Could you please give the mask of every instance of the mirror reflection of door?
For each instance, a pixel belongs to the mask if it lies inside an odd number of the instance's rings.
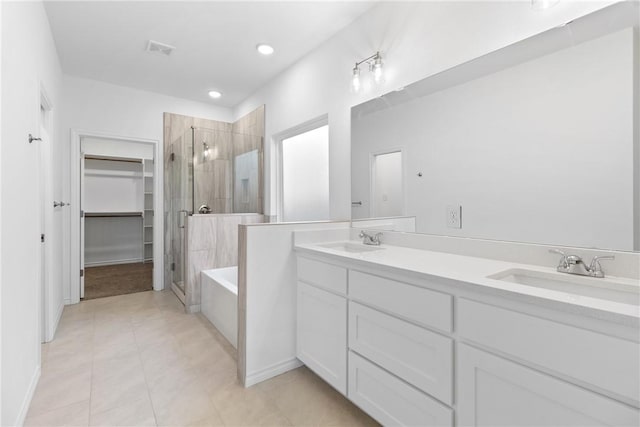
[[[372,160],[372,190],[371,217],[383,217],[402,216],[404,204],[403,185],[402,154],[401,150],[387,153],[374,154]]]

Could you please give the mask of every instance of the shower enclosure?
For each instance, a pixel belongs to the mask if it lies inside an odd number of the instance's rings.
[[[185,289],[185,255],[187,239],[185,224],[189,215],[200,214],[262,213],[262,166],[263,138],[259,136],[236,133],[225,130],[218,130],[192,127],[171,143],[171,155],[167,177],[170,179],[170,209],[168,216],[171,251],[171,272],[172,282],[184,295]]]

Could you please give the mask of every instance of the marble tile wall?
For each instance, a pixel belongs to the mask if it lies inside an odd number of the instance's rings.
[[[172,196],[177,188],[172,184],[171,153],[175,151],[181,138],[194,126],[197,130],[194,151],[193,178],[194,200],[188,200],[190,210],[193,203],[195,211],[203,204],[208,204],[214,214],[229,214],[234,212],[233,199],[233,161],[234,157],[254,150],[258,150],[258,201],[250,204],[255,212],[262,213],[264,204],[264,149],[265,107],[262,106],[233,123],[229,123],[169,113],[164,113],[164,232],[165,236],[164,253],[165,268],[164,275],[165,289],[170,288],[172,281],[171,263],[176,261],[176,268],[181,265],[173,257],[174,247],[178,250],[181,242],[172,242],[171,226],[178,220],[172,212],[171,204],[186,202],[183,198]],[[187,233],[185,254],[180,261],[184,260],[186,293],[195,292],[187,298],[191,306],[199,306],[199,288],[193,281],[193,277],[199,278],[199,270],[192,270],[204,265],[208,268],[237,264],[237,230],[226,254],[222,249],[214,254],[210,253],[216,245],[215,240],[208,243],[209,247],[201,248],[202,241],[192,241],[195,235],[202,236],[199,232],[192,234]],[[234,220],[226,220],[231,223],[221,227],[221,233],[226,234],[227,226],[231,227]],[[205,157],[203,141],[209,146],[209,153]],[[193,184],[189,181],[185,185],[189,187]],[[209,232],[205,234],[212,238],[213,234]],[[259,223],[264,221],[261,215]]]
[[[164,164],[164,232],[164,279],[165,289],[169,289],[172,282],[171,266],[172,260],[172,243],[170,226],[177,220],[171,212],[172,194],[171,163],[171,154],[174,149],[174,142],[183,137],[188,130],[192,127],[226,131],[231,132],[233,124],[229,123],[165,112],[163,116],[164,131],[163,138]],[[179,201],[175,198],[174,202]]]
[[[255,110],[242,117],[232,124],[233,133],[234,155],[240,155],[254,150],[258,150],[258,175],[259,179],[258,186],[258,198],[257,205],[260,213],[264,213],[264,146],[265,124],[265,106],[262,105]]]
[[[226,131],[203,129],[195,129],[194,158],[194,176],[195,180],[194,195],[194,211],[198,210],[200,206],[206,205],[215,213],[233,213],[233,197],[232,188],[233,178],[232,174],[233,148],[233,142],[232,133]]]
[[[200,284],[200,272],[207,269],[228,267],[238,265],[238,229],[240,224],[263,223],[263,214],[209,214],[207,215],[194,215],[189,217],[186,224],[187,236],[187,250],[185,291],[186,297],[186,309],[190,312],[200,312],[201,289]]]

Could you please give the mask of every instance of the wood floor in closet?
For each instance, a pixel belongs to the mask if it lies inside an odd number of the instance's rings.
[[[153,289],[153,263],[130,263],[105,266],[91,267],[85,269],[85,289],[84,300],[148,291]]]

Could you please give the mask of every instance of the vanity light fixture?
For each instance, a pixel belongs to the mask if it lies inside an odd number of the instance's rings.
[[[376,52],[375,54],[355,63],[355,65],[352,71],[352,76],[351,87],[353,92],[355,93],[359,92],[361,86],[360,65],[367,63],[369,71],[373,74],[374,83],[378,84],[382,82],[384,77],[383,72],[383,66],[384,66],[380,52]]]
[[[537,10],[543,10],[548,9],[556,5],[559,1],[560,0],[531,0],[531,5],[532,9]]]
[[[208,94],[211,98],[216,99],[220,98],[222,95],[222,93],[218,91],[214,90],[212,90],[208,92]]]
[[[257,51],[261,54],[266,56],[270,55],[274,53],[274,48],[271,46],[267,44],[258,44],[256,47]]]

